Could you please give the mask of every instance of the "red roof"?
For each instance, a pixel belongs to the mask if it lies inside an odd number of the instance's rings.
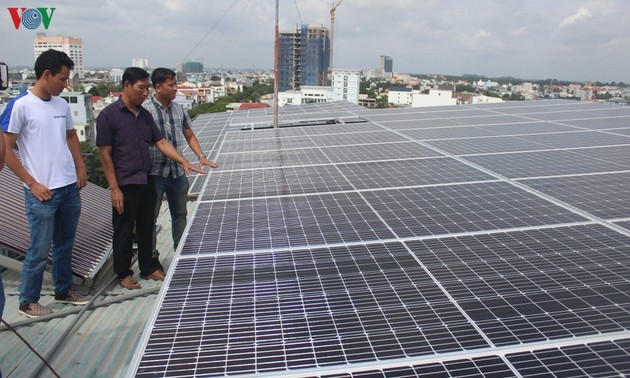
[[[267,108],[268,106],[267,104],[255,103],[244,103],[240,105],[239,110],[257,109],[260,108]]]

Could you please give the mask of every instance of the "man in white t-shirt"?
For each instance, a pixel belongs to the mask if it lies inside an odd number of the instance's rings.
[[[52,273],[55,289],[55,298],[57,302],[81,305],[88,303],[87,298],[72,290],[72,279],[71,256],[81,209],[81,199],[79,190],[87,184],[87,176],[79,142],[68,103],[58,96],[65,88],[74,64],[66,53],[50,49],[42,53],[35,62],[36,84],[8,104],[0,119],[4,137],[6,153],[5,163],[23,182],[25,198],[25,208],[30,230],[30,244],[23,262],[22,281],[20,287],[19,312],[28,317],[36,317],[51,314],[51,309],[39,304],[44,271],[52,243]],[[17,144],[21,158],[19,160],[12,148]]]

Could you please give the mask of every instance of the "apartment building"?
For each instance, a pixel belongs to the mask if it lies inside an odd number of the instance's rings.
[[[38,33],[36,38],[34,38],[33,42],[35,59],[37,59],[41,53],[49,49],[59,50],[65,52],[73,61],[75,66],[71,73],[71,79],[78,75],[79,79],[83,79],[85,73],[83,57],[83,44],[81,38],[62,36],[46,36],[45,33]]]

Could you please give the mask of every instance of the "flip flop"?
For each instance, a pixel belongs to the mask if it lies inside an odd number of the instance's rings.
[[[119,284],[124,288],[132,290],[135,289],[140,289],[141,287],[140,283],[139,283],[135,280],[133,276],[129,275],[119,280]]]

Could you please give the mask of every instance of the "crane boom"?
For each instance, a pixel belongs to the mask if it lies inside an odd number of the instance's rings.
[[[337,8],[342,2],[344,0],[338,0],[337,2],[332,4],[330,11],[330,17],[331,23],[330,36],[329,69],[332,78],[333,62],[333,57],[334,35],[334,30],[335,12]]]

